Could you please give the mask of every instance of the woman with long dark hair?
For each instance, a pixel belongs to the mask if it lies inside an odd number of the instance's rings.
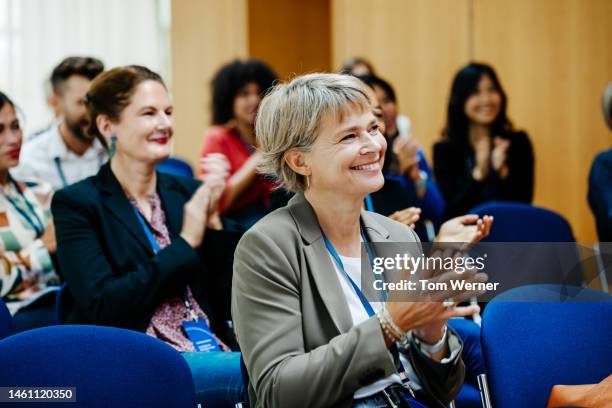
[[[261,154],[257,152],[254,125],[258,107],[262,97],[277,78],[273,70],[262,61],[253,59],[245,61],[235,61],[223,66],[216,74],[212,82],[212,96],[213,124],[204,139],[201,155],[202,158],[211,153],[220,153],[226,156],[230,164],[230,176],[220,204],[221,212],[248,228],[267,213],[270,205],[269,199],[273,184],[255,171],[261,159]]]
[[[18,332],[53,324],[54,320],[53,306],[54,296],[46,296],[60,281],[52,259],[56,251],[55,230],[49,207],[52,194],[51,186],[42,180],[34,178],[15,178],[10,174],[19,163],[23,137],[22,129],[15,104],[8,96],[0,91],[0,278],[0,296],[6,303],[13,317],[13,331]]]
[[[515,130],[506,113],[507,97],[495,72],[491,66],[478,63],[471,63],[459,71],[454,78],[448,105],[447,120],[442,140],[434,145],[434,173],[446,202],[445,219],[469,212],[476,205],[492,200],[503,200],[531,202],[533,197],[534,175],[534,157],[531,143],[526,132]]]

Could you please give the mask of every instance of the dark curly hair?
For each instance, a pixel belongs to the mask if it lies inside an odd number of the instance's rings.
[[[58,94],[62,92],[62,85],[73,75],[77,75],[82,76],[90,80],[92,80],[99,74],[104,71],[104,64],[98,59],[90,57],[82,57],[72,56],[64,59],[59,65],[54,68],[50,79],[53,91]]]
[[[243,86],[253,82],[257,84],[262,95],[262,97],[278,78],[272,68],[262,61],[255,59],[250,59],[245,61],[236,60],[222,67],[215,75],[212,81],[212,123],[218,125],[224,125],[234,117],[233,108],[234,100]]]
[[[512,130],[513,126],[506,113],[507,101],[507,97],[493,68],[486,64],[473,62],[462,68],[455,76],[452,84],[447,113],[447,122],[442,135],[448,140],[457,142],[461,145],[468,145],[469,118],[466,116],[464,107],[467,100],[470,96],[477,92],[478,84],[480,80],[483,76],[488,76],[491,80],[495,88],[500,93],[501,100],[500,112],[491,127],[491,134],[502,134]]]

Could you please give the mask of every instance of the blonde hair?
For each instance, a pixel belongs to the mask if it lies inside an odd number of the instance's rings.
[[[260,172],[275,178],[281,187],[294,192],[303,191],[307,185],[305,177],[294,172],[285,161],[285,153],[291,149],[299,149],[306,152],[310,151],[324,120],[330,116],[340,121],[347,111],[355,107],[367,110],[371,110],[371,103],[364,85],[359,79],[348,75],[324,73],[315,73],[296,77],[287,83],[274,86],[261,102],[258,111],[255,128],[258,145],[263,155],[262,161],[258,168]]]

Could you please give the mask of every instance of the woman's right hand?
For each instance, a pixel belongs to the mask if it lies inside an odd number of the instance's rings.
[[[415,283],[415,289],[404,292],[392,292],[385,306],[392,320],[403,332],[414,331],[418,333],[438,334],[449,319],[455,317],[466,317],[479,312],[479,305],[455,306],[460,303],[484,293],[481,289],[454,289],[450,281],[464,281],[469,284],[487,282],[488,276],[474,267],[465,268],[463,272],[459,273],[453,269],[449,270],[439,267],[435,261],[431,268],[422,268],[413,275],[410,271],[402,270],[398,271],[400,280],[405,278]],[[464,253],[449,246],[434,250],[430,257],[444,259],[463,257]],[[428,289],[421,286],[422,280],[436,284],[435,289]],[[445,306],[444,301],[451,300],[452,306]],[[462,285],[463,288],[473,285]]]
[[[194,248],[198,247],[201,243],[203,239],[206,227],[211,197],[211,191],[210,187],[207,183],[203,183],[196,191],[188,202],[184,205],[183,214],[183,223],[180,235],[186,241]]]
[[[47,225],[43,234],[40,239],[47,250],[50,254],[55,253],[57,248],[55,231],[54,223],[52,219]]]

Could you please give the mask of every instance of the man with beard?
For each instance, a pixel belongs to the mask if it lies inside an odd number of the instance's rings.
[[[89,57],[67,57],[52,71],[51,80],[53,94],[50,98],[51,104],[60,115],[58,121],[46,130],[35,136],[24,145],[20,157],[20,164],[12,173],[18,178],[36,177],[50,183],[55,191],[87,177],[96,174],[99,168],[107,159],[107,154],[100,141],[89,135],[87,130],[89,125],[86,113],[85,98],[93,78],[105,69],[100,60]]]

